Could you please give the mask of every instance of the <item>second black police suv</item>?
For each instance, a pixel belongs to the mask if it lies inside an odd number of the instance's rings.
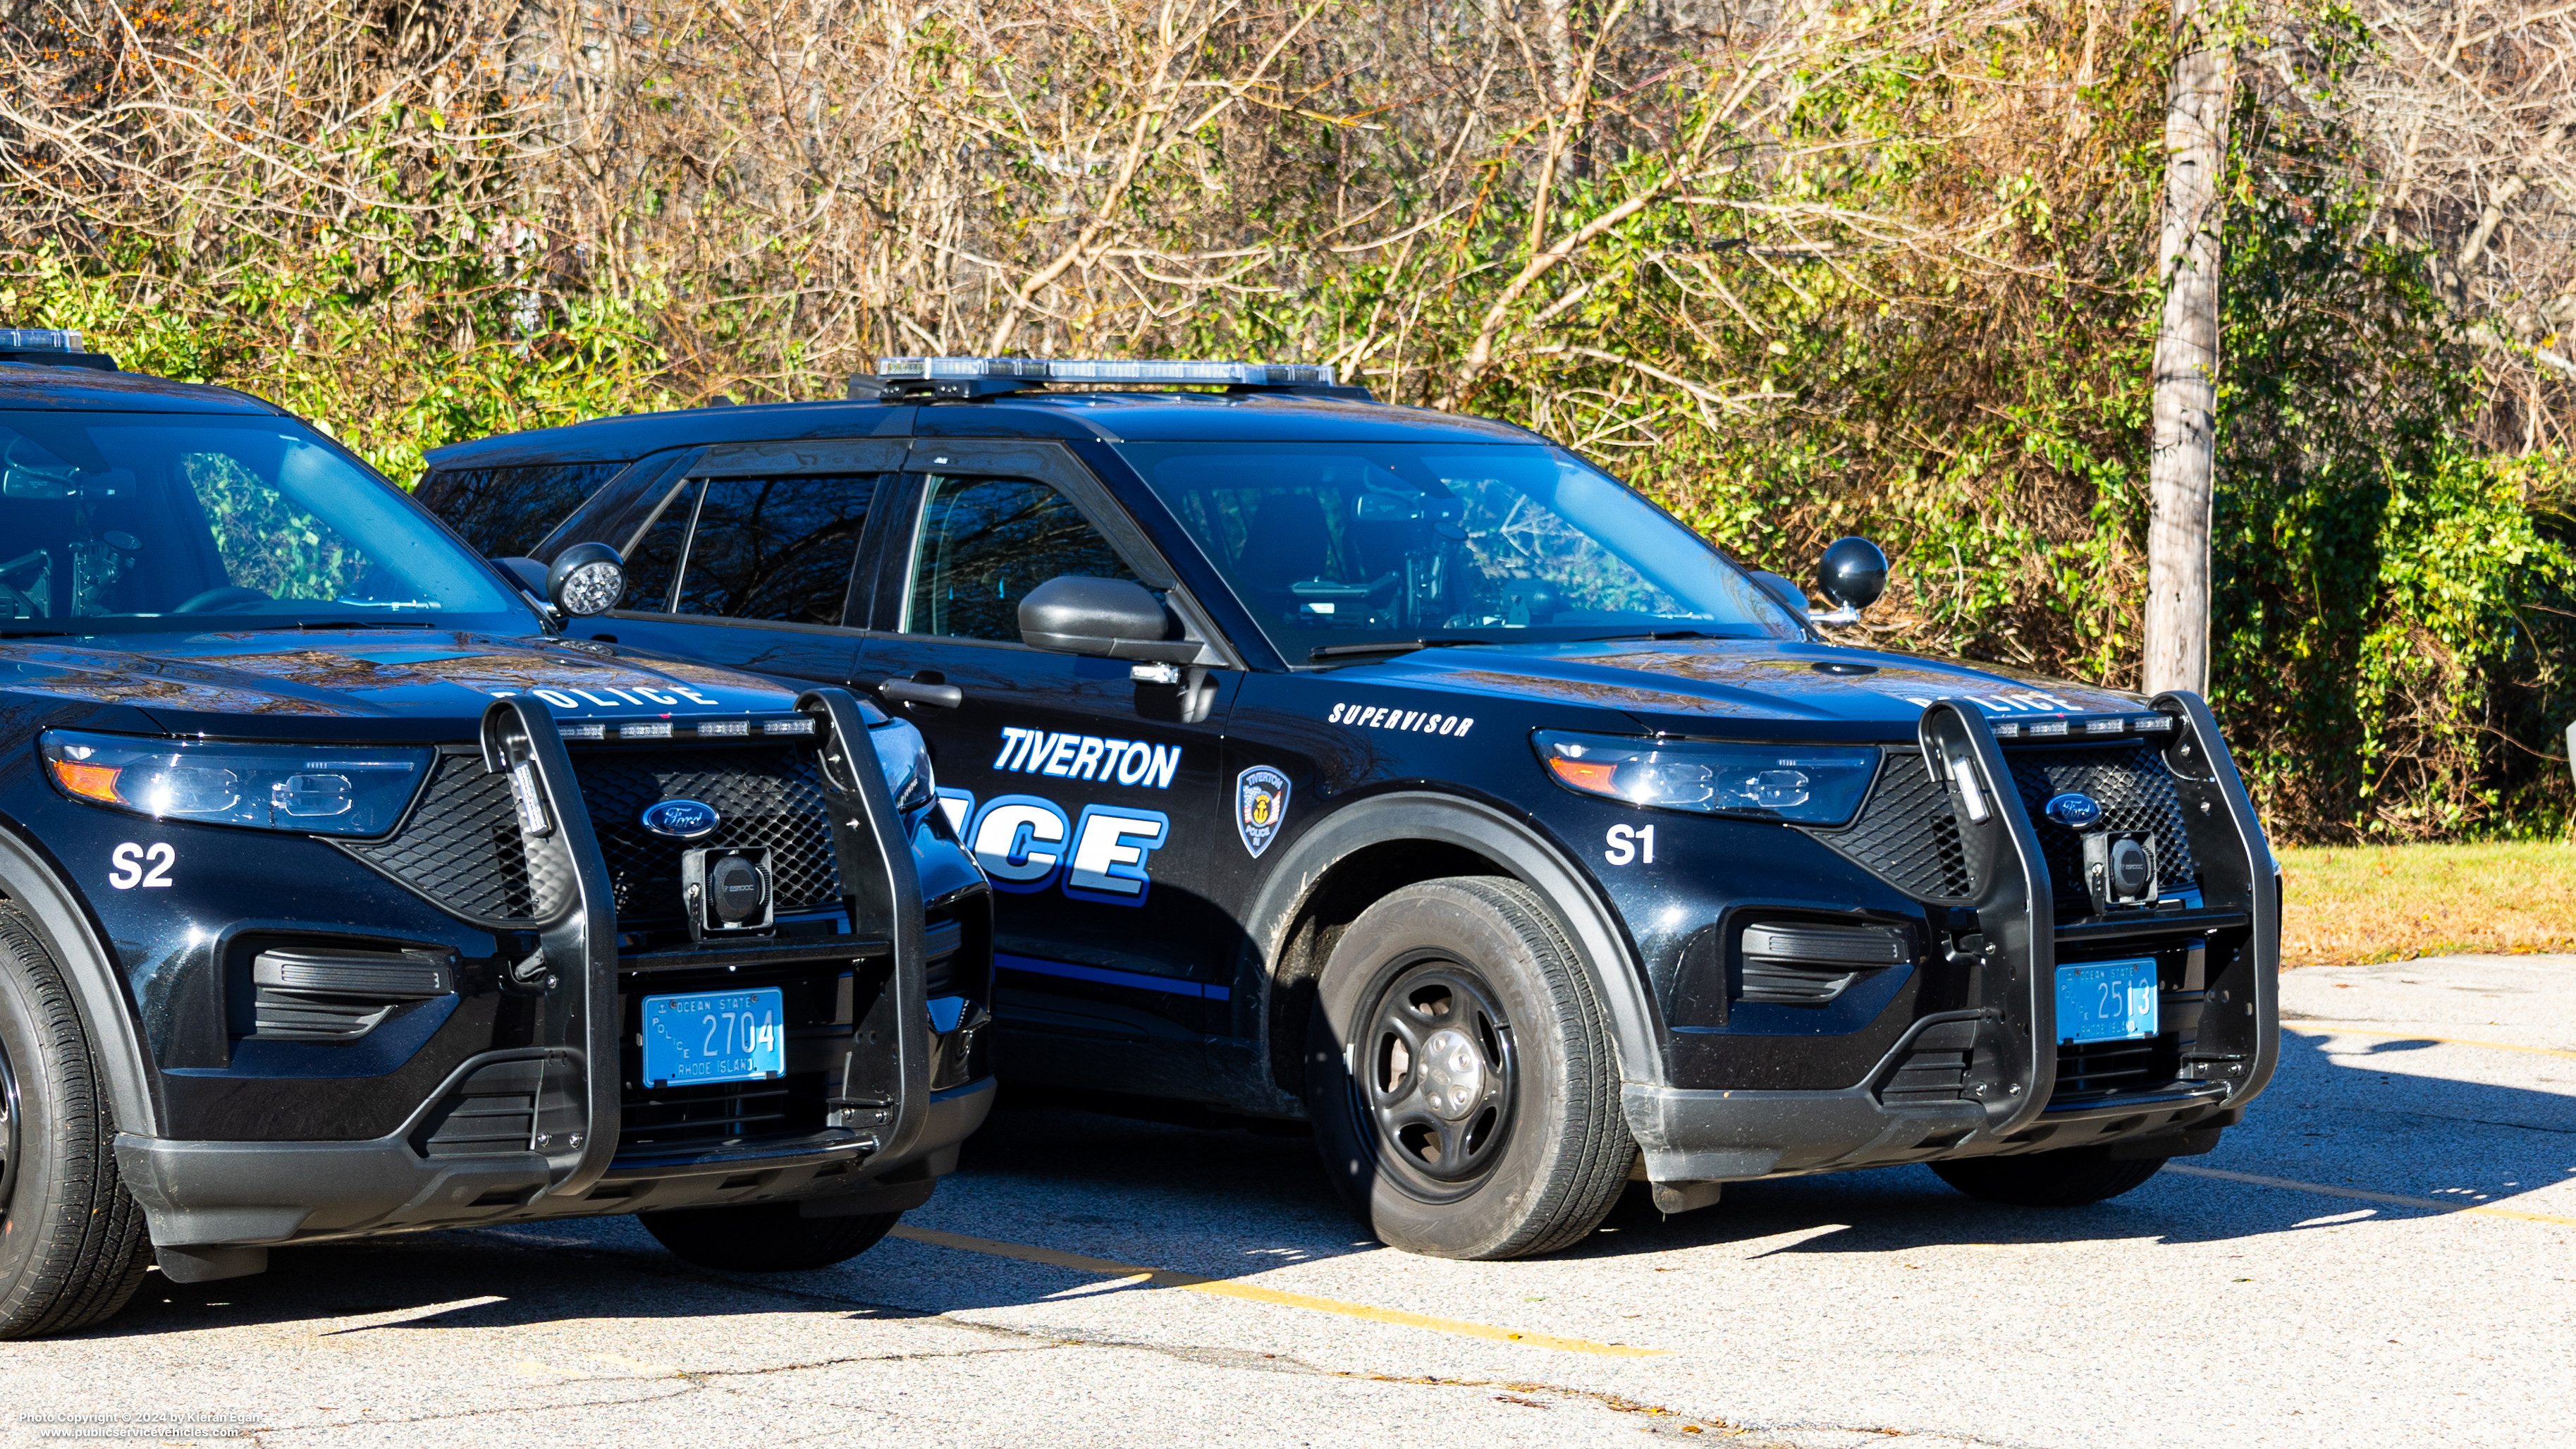
[[[2207,707],[1829,642],[1884,585],[1884,558],[1858,539],[1836,545],[1822,572],[1842,612],[1815,619],[1796,585],[1738,567],[1651,503],[1544,437],[1491,421],[1379,405],[1313,366],[905,358],[853,383],[849,402],[721,408],[614,419],[439,452],[423,494],[487,550],[553,560],[605,543],[634,570],[631,606],[577,633],[809,682],[860,686],[920,725],[938,762],[941,805],[996,887],[1000,1070],[1011,1080],[1190,1102],[1250,1118],[1311,1119],[1326,1169],[1387,1243],[1434,1254],[1493,1258],[1558,1249],[1590,1232],[1634,1174],[1668,1212],[1712,1202],[1723,1182],[1920,1161],[1966,1192],[2020,1203],[2086,1203],[2135,1187],[2170,1156],[2207,1151],[2263,1088],[2276,1062],[2277,869]]]
[[[929,1194],[992,1098],[974,1039],[989,989],[988,889],[937,813],[919,735],[838,688],[804,691],[688,661],[646,660],[560,632],[563,618],[613,604],[621,583],[604,549],[560,556],[543,606],[315,428],[245,394],[121,373],[62,334],[0,336],[0,665],[0,1338],[73,1331],[115,1312],[154,1263],[179,1282],[258,1272],[273,1245],[550,1217],[634,1213],[672,1250],[699,1263],[759,1271],[820,1266],[865,1249]]]

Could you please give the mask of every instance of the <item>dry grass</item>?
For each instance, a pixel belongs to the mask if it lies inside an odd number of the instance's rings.
[[[2505,953],[2576,951],[2576,845],[2548,843],[2284,848],[2284,966],[2346,964],[2458,952]]]

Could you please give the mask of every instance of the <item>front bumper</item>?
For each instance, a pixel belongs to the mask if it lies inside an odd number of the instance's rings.
[[[203,1278],[256,1269],[250,1258],[270,1244],[507,1220],[804,1199],[838,1212],[896,1210],[922,1202],[990,1105],[991,1082],[972,1080],[968,1047],[982,1012],[958,1000],[978,1021],[941,1020],[928,998],[924,901],[910,841],[880,772],[858,705],[841,690],[817,690],[797,702],[816,723],[833,852],[848,909],[849,936],[622,954],[608,872],[561,735],[541,700],[500,699],[484,719],[485,767],[518,780],[520,834],[531,870],[554,882],[533,953],[501,968],[502,1026],[489,1049],[458,1063],[389,1134],[342,1141],[118,1139],[119,1163],[169,1268]],[[694,989],[766,970],[826,971],[844,965],[835,1025],[790,1032],[786,1079],[819,1082],[820,1115],[788,1133],[676,1133],[652,1113],[693,1112],[720,1127],[758,1114],[731,1102],[706,1111],[636,1095],[624,1067],[636,999],[649,989]]]
[[[414,1123],[384,1138],[360,1142],[194,1142],[121,1135],[115,1145],[124,1182],[149,1215],[155,1247],[208,1257],[208,1249],[261,1246],[503,1222],[795,1200],[832,1212],[900,1211],[928,1200],[937,1178],[954,1169],[958,1145],[982,1124],[996,1093],[989,1079],[927,1096],[914,1142],[900,1157],[877,1157],[853,1134],[801,1144],[764,1144],[759,1152],[684,1163],[614,1167],[579,1195],[552,1192],[550,1161],[537,1151],[436,1161],[413,1150]]]
[[[1690,1090],[1633,1081],[1623,1087],[1623,1107],[1647,1178],[1659,1184],[1719,1182],[1971,1156],[2109,1146],[2115,1156],[2175,1156],[2207,1151],[2265,1087],[2278,1059],[2279,880],[2253,808],[2204,702],[2179,692],[2154,701],[2176,723],[2165,753],[2191,821],[2204,898],[2196,909],[2058,927],[2045,855],[1982,710],[1967,701],[1937,701],[1923,716],[1922,745],[1948,789],[1974,874],[1972,894],[1938,904],[1975,914],[1974,950],[1952,949],[1948,965],[1971,974],[1970,1006],[1917,1019],[1856,1085],[1833,1091]],[[2060,951],[2135,950],[2181,952],[2185,940],[2198,936],[2233,943],[2204,963],[2194,940],[2188,977],[2168,982],[2168,1002],[2188,1000],[2193,1030],[2160,1072],[2106,1093],[2061,1080],[2054,986]],[[1962,774],[1981,794],[1970,810]]]

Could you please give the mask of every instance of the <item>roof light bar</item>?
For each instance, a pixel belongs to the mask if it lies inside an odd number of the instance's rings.
[[[1047,359],[996,357],[880,357],[876,377],[890,381],[1003,380],[1035,383],[1248,386],[1336,386],[1335,368],[1328,364],[1272,364],[1206,360],[1157,360]]]
[[[82,334],[75,330],[53,329],[0,329],[0,351],[42,351],[79,352],[85,351]]]

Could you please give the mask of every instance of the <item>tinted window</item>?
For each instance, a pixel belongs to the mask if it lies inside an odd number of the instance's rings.
[[[683,554],[704,480],[689,480],[672,491],[671,497],[627,554],[628,590],[623,607],[644,612],[669,612]]]
[[[879,478],[863,475],[782,479],[713,479],[706,482],[685,564],[677,612],[738,618],[839,625],[860,533]]]
[[[0,615],[20,621],[65,620],[61,633],[160,628],[202,617],[250,624],[396,616],[426,620],[472,616],[473,627],[522,628],[527,622],[495,578],[396,490],[292,420],[158,415],[0,412],[0,584]]]
[[[623,462],[444,470],[428,474],[415,491],[414,497],[456,529],[474,549],[490,557],[525,556],[589,497],[628,466]]]
[[[1584,639],[1685,631],[1723,636],[1796,637],[1799,626],[1754,581],[1679,523],[1610,477],[1560,451],[1539,445],[1261,444],[1258,451],[1211,444],[1127,444],[1121,449],[1293,660],[1313,648],[1354,642],[1421,637]]]
[[[927,480],[920,534],[914,551],[905,632],[1018,642],[1017,605],[1032,588],[1060,575],[1072,575],[1133,580],[1135,576],[1098,530],[1064,496],[1046,484],[1026,480],[934,477]]]

